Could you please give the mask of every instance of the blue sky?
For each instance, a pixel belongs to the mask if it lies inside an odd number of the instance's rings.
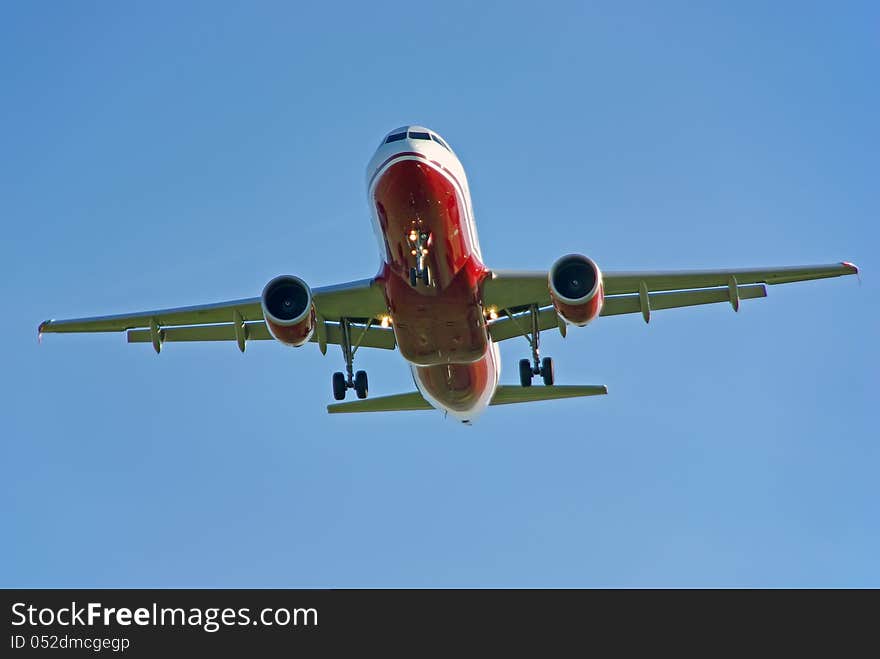
[[[876,422],[878,355],[878,172],[880,97],[877,3],[445,3],[356,3],[306,8],[290,3],[19,3],[0,7],[0,219],[0,286],[6,310],[0,389],[1,586],[143,586],[147,587],[524,586],[880,586],[880,455]],[[547,268],[561,253],[584,252],[606,269],[760,266],[855,261],[864,277],[771,287],[768,299],[745,302],[736,316],[727,305],[658,312],[646,327],[639,316],[605,318],[563,339],[548,332],[544,352],[555,357],[558,383],[607,383],[608,397],[491,409],[470,429],[431,413],[329,417],[324,410],[341,354],[259,341],[240,356],[234,345],[168,345],[161,357],[116,335],[48,336],[38,346],[35,331],[40,320],[210,302],[254,295],[277,273],[296,274],[315,286],[371,276],[379,266],[363,188],[364,166],[385,131],[409,121],[431,126],[453,144],[468,172],[484,256],[493,268]],[[357,364],[369,371],[373,396],[411,390],[409,371],[396,353],[360,351]],[[504,343],[502,382],[514,383],[524,341]]]

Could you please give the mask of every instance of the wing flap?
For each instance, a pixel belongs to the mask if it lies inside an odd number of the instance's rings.
[[[649,293],[650,310],[658,310],[725,302],[730,302],[730,290],[726,288],[712,288],[686,291],[655,293]],[[639,295],[619,295],[606,297],[601,315],[606,316],[633,313],[637,313],[641,311]],[[740,299],[752,299],[766,297],[766,287],[762,285],[737,286],[738,295]]]
[[[506,317],[500,318],[492,322],[488,329],[493,342],[498,342],[530,334],[531,330],[531,321],[528,313],[521,313]],[[555,308],[549,307],[539,311],[538,318],[538,327],[542,331],[558,327],[559,319]]]
[[[165,328],[160,330],[162,342],[235,341],[236,339],[234,324],[223,324]],[[263,321],[245,323],[247,340],[264,340],[272,338]],[[134,329],[127,332],[127,343],[151,343],[152,339],[150,330],[140,329]]]
[[[724,302],[730,302],[730,288],[718,288],[656,293],[649,293],[649,303],[651,311]],[[528,313],[521,313],[506,317],[500,318],[489,325],[489,331],[493,341],[497,342],[530,334],[531,322]],[[601,315],[607,316],[642,312],[639,295],[617,295],[606,297]],[[542,331],[558,327],[559,319],[554,308],[550,307],[540,310],[538,316],[538,327]],[[737,286],[739,300],[766,297],[767,293],[764,285]]]
[[[237,340],[233,323],[224,324],[165,328],[161,330],[163,342],[190,342],[233,341]],[[396,345],[393,330],[379,327],[351,325],[352,340],[360,347],[366,347],[393,350]],[[245,323],[247,340],[269,340],[273,339],[263,321]],[[340,325],[333,323],[326,323],[326,340],[328,344],[339,345],[342,341],[342,331]],[[150,330],[135,329],[127,332],[128,343],[152,343]],[[310,339],[313,343],[319,341],[315,335]]]

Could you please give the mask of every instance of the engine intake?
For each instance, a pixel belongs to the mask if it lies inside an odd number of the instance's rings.
[[[310,340],[315,328],[315,311],[311,292],[307,284],[298,277],[283,275],[271,280],[264,288],[261,298],[261,304],[265,321],[271,335],[284,344],[295,347],[301,346]]]
[[[604,292],[601,272],[595,262],[585,256],[574,254],[560,257],[549,270],[549,286],[552,301],[560,317],[567,323],[579,326],[584,326],[593,320],[600,314],[604,300]]]

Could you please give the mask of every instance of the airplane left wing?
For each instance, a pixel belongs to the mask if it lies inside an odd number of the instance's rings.
[[[601,316],[635,313],[641,313],[647,323],[651,311],[722,302],[729,302],[737,311],[740,300],[766,297],[766,285],[771,285],[858,274],[858,268],[850,262],[825,265],[764,268],[676,271],[652,271],[602,272],[605,297]],[[538,324],[540,331],[557,327],[564,333],[565,327],[552,305],[546,272],[495,271],[483,283],[483,305],[499,317],[488,325],[490,334],[495,342],[527,334],[531,331],[529,310],[534,306],[538,308]]]
[[[115,315],[62,320],[48,320],[40,324],[38,333],[79,333],[128,331],[128,341],[132,343],[151,342],[156,346],[167,341],[238,341],[242,351],[245,340],[266,340],[272,338],[265,325],[260,296],[210,304],[164,309]],[[370,279],[312,289],[313,300],[320,327],[312,338],[312,342],[338,344],[342,334],[339,323],[344,318],[352,322],[352,337],[360,346],[392,349],[396,346],[392,330],[372,325],[388,311],[381,285]]]

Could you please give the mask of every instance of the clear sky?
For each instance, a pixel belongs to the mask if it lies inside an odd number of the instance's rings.
[[[0,586],[194,586],[880,586],[880,454],[877,431],[880,207],[880,9],[875,2],[344,3],[4,2],[0,8],[0,286],[5,312],[0,389]],[[564,252],[584,252],[606,269],[760,266],[854,261],[862,267],[862,285],[853,277],[769,288],[768,299],[744,302],[738,315],[727,305],[657,312],[647,327],[638,315],[607,318],[563,338],[547,332],[544,353],[555,357],[558,383],[608,384],[608,397],[491,409],[470,429],[433,412],[328,417],[331,373],[343,366],[340,351],[257,342],[242,356],[233,344],[169,345],[158,358],[148,345],[127,346],[122,335],[35,337],[40,320],[213,302],[256,295],[275,274],[292,273],[317,286],[370,276],[379,268],[363,183],[365,164],[385,132],[410,121],[433,127],[451,143],[467,168],[485,260],[491,267],[543,269]],[[356,365],[369,371],[372,395],[410,391],[413,381],[398,354],[362,350]],[[528,353],[524,339],[502,345],[503,383],[516,383],[516,361]]]

